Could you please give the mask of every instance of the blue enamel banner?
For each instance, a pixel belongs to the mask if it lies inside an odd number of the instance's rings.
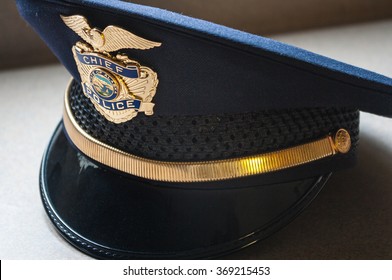
[[[102,98],[97,94],[90,88],[85,84],[83,84],[84,90],[85,93],[103,108],[113,111],[119,111],[128,109],[132,109],[139,110],[141,104],[140,100],[133,99],[129,99],[117,101],[111,102],[113,101],[108,101]]]
[[[81,53],[76,50],[76,54],[78,59],[80,63],[91,66],[98,66],[103,67],[119,75],[129,78],[139,78],[139,70],[137,66],[133,66],[133,65],[125,67],[115,62],[104,57],[89,53],[85,54]]]

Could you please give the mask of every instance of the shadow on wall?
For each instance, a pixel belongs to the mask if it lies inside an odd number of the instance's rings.
[[[209,0],[207,10],[204,1],[195,0],[181,1],[137,0],[128,1],[167,9],[233,27],[245,31],[262,35],[333,25],[388,18],[392,16],[392,1],[388,0],[295,0],[291,1],[281,0]],[[2,5],[0,12],[0,26],[2,26],[2,40],[0,40],[0,69],[38,64],[51,63],[57,61],[44,44],[19,16],[16,9],[14,1],[5,1]]]

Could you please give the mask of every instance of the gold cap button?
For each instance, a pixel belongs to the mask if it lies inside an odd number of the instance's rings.
[[[350,135],[348,131],[344,129],[339,129],[335,135],[334,140],[335,149],[339,152],[342,153],[346,153],[350,151],[351,145],[351,139]]]

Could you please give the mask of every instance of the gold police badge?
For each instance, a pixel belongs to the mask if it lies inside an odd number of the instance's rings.
[[[91,28],[85,18],[80,15],[74,15],[72,16],[61,16],[64,23],[84,40],[78,42],[73,46],[72,50],[81,78],[81,82],[84,94],[89,98],[99,112],[108,120],[114,123],[121,123],[130,120],[136,116],[139,112],[143,112],[147,115],[152,115],[154,105],[151,101],[155,94],[158,83],[157,73],[145,66],[141,66],[137,61],[130,59],[127,55],[119,53],[113,55],[113,52],[123,49],[139,49],[144,50],[159,47],[161,43],[150,41],[142,38],[124,29],[114,26],[108,26],[102,31],[96,28]]]

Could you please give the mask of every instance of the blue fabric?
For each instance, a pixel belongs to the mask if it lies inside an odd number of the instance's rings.
[[[154,101],[157,105],[154,109],[156,114],[197,114],[232,113],[277,108],[346,106],[382,115],[392,116],[392,79],[384,76],[269,39],[208,22],[160,9],[119,1],[91,0],[84,1],[68,0],[16,0],[21,14],[39,34],[76,79],[79,77],[71,51],[72,45],[81,39],[61,21],[60,15],[83,15],[88,19],[91,25],[102,29],[108,25],[117,25],[145,38],[163,43],[161,47],[146,51],[132,50],[125,51],[129,56],[156,71],[160,81]]]

